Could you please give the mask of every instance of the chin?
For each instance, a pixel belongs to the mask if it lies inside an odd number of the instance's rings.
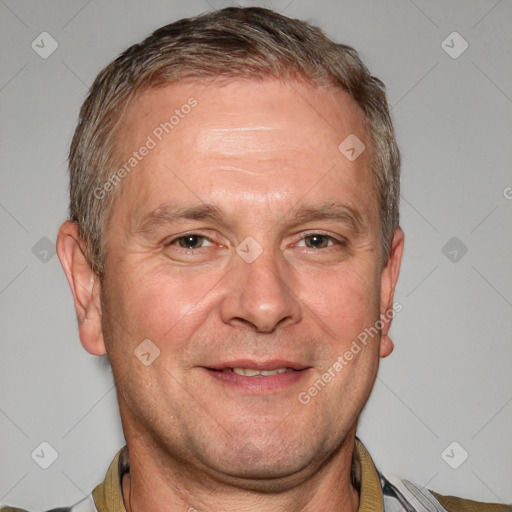
[[[330,450],[326,450],[323,442],[306,435],[300,437],[284,439],[273,438],[267,435],[264,441],[258,436],[245,436],[238,439],[232,439],[223,446],[219,445],[218,441],[208,447],[203,445],[203,449],[198,456],[202,463],[206,466],[215,474],[215,478],[244,489],[263,492],[281,492],[294,487],[306,480],[328,459]]]

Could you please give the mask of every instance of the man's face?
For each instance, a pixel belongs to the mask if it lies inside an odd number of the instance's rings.
[[[102,287],[105,342],[117,383],[121,413],[127,438],[162,450],[192,470],[253,479],[307,474],[324,462],[353,428],[374,383],[380,357],[392,351],[391,342],[383,343],[377,334],[338,372],[332,366],[365,328],[371,327],[391,304],[394,280],[381,265],[378,210],[369,165],[369,145],[361,111],[344,92],[270,81],[237,81],[227,85],[177,84],[144,93],[130,108],[121,137],[124,162],[151,138],[156,144],[122,182],[105,234],[107,259]],[[350,134],[356,135],[368,149],[352,162],[337,147]],[[133,352],[146,338],[160,349],[160,357],[146,367]],[[168,133],[155,130],[192,97],[197,101]],[[304,394],[330,369],[333,376],[305,405]],[[271,375],[239,375],[260,369],[270,371]]]

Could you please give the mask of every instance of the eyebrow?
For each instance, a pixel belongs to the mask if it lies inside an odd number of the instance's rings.
[[[209,221],[218,223],[222,223],[224,216],[221,209],[214,205],[210,204],[204,204],[186,207],[177,208],[168,202],[159,206],[154,210],[137,221],[134,231],[144,233],[149,232],[161,226],[179,222],[185,220],[198,220]]]
[[[225,216],[221,208],[212,204],[204,204],[178,208],[174,204],[164,203],[152,211],[136,221],[134,232],[143,233],[151,232],[159,227],[188,220],[200,220],[220,224],[225,224]],[[356,234],[366,231],[366,226],[361,215],[356,209],[338,201],[334,201],[327,204],[323,204],[316,206],[304,206],[298,205],[285,214],[278,222],[298,224],[322,220],[330,220],[347,224]]]
[[[302,207],[300,205],[285,216],[291,218],[296,223],[300,224],[313,221],[322,220],[330,220],[343,223],[348,224],[353,231],[358,234],[366,231],[366,225],[360,213],[354,208],[338,201],[333,201],[328,204],[323,204],[316,207],[314,206]]]

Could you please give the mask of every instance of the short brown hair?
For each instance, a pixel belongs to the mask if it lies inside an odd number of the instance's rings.
[[[98,198],[95,191],[111,178],[119,165],[116,140],[124,112],[132,100],[146,90],[179,81],[224,78],[263,79],[267,78],[298,79],[318,86],[329,85],[346,91],[361,108],[365,116],[371,152],[371,167],[374,177],[374,188],[379,205],[381,250],[383,262],[388,261],[392,236],[399,223],[400,155],[386,98],[384,84],[370,73],[353,48],[333,42],[319,29],[303,21],[290,18],[264,8],[238,8],[230,7],[195,17],[183,19],[159,29],[139,44],[131,46],[97,76],[80,111],[79,120],[71,145],[69,159],[70,181],[70,220],[77,222],[90,266],[102,277],[104,268],[104,232],[112,207],[115,193]]]

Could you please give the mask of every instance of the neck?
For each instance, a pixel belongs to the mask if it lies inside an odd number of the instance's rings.
[[[279,490],[279,484],[273,483],[276,490],[269,492],[251,489],[249,485],[242,485],[238,482],[215,478],[205,472],[197,471],[191,472],[189,463],[183,464],[175,460],[170,460],[139,442],[128,442],[130,458],[130,472],[124,476],[122,484],[123,496],[127,512],[142,512],[152,510],[163,512],[188,511],[212,512],[256,511],[264,510],[271,512],[357,512],[359,505],[359,494],[352,484],[351,468],[355,439],[355,428],[345,439],[335,454],[313,474],[306,477],[297,485]]]

